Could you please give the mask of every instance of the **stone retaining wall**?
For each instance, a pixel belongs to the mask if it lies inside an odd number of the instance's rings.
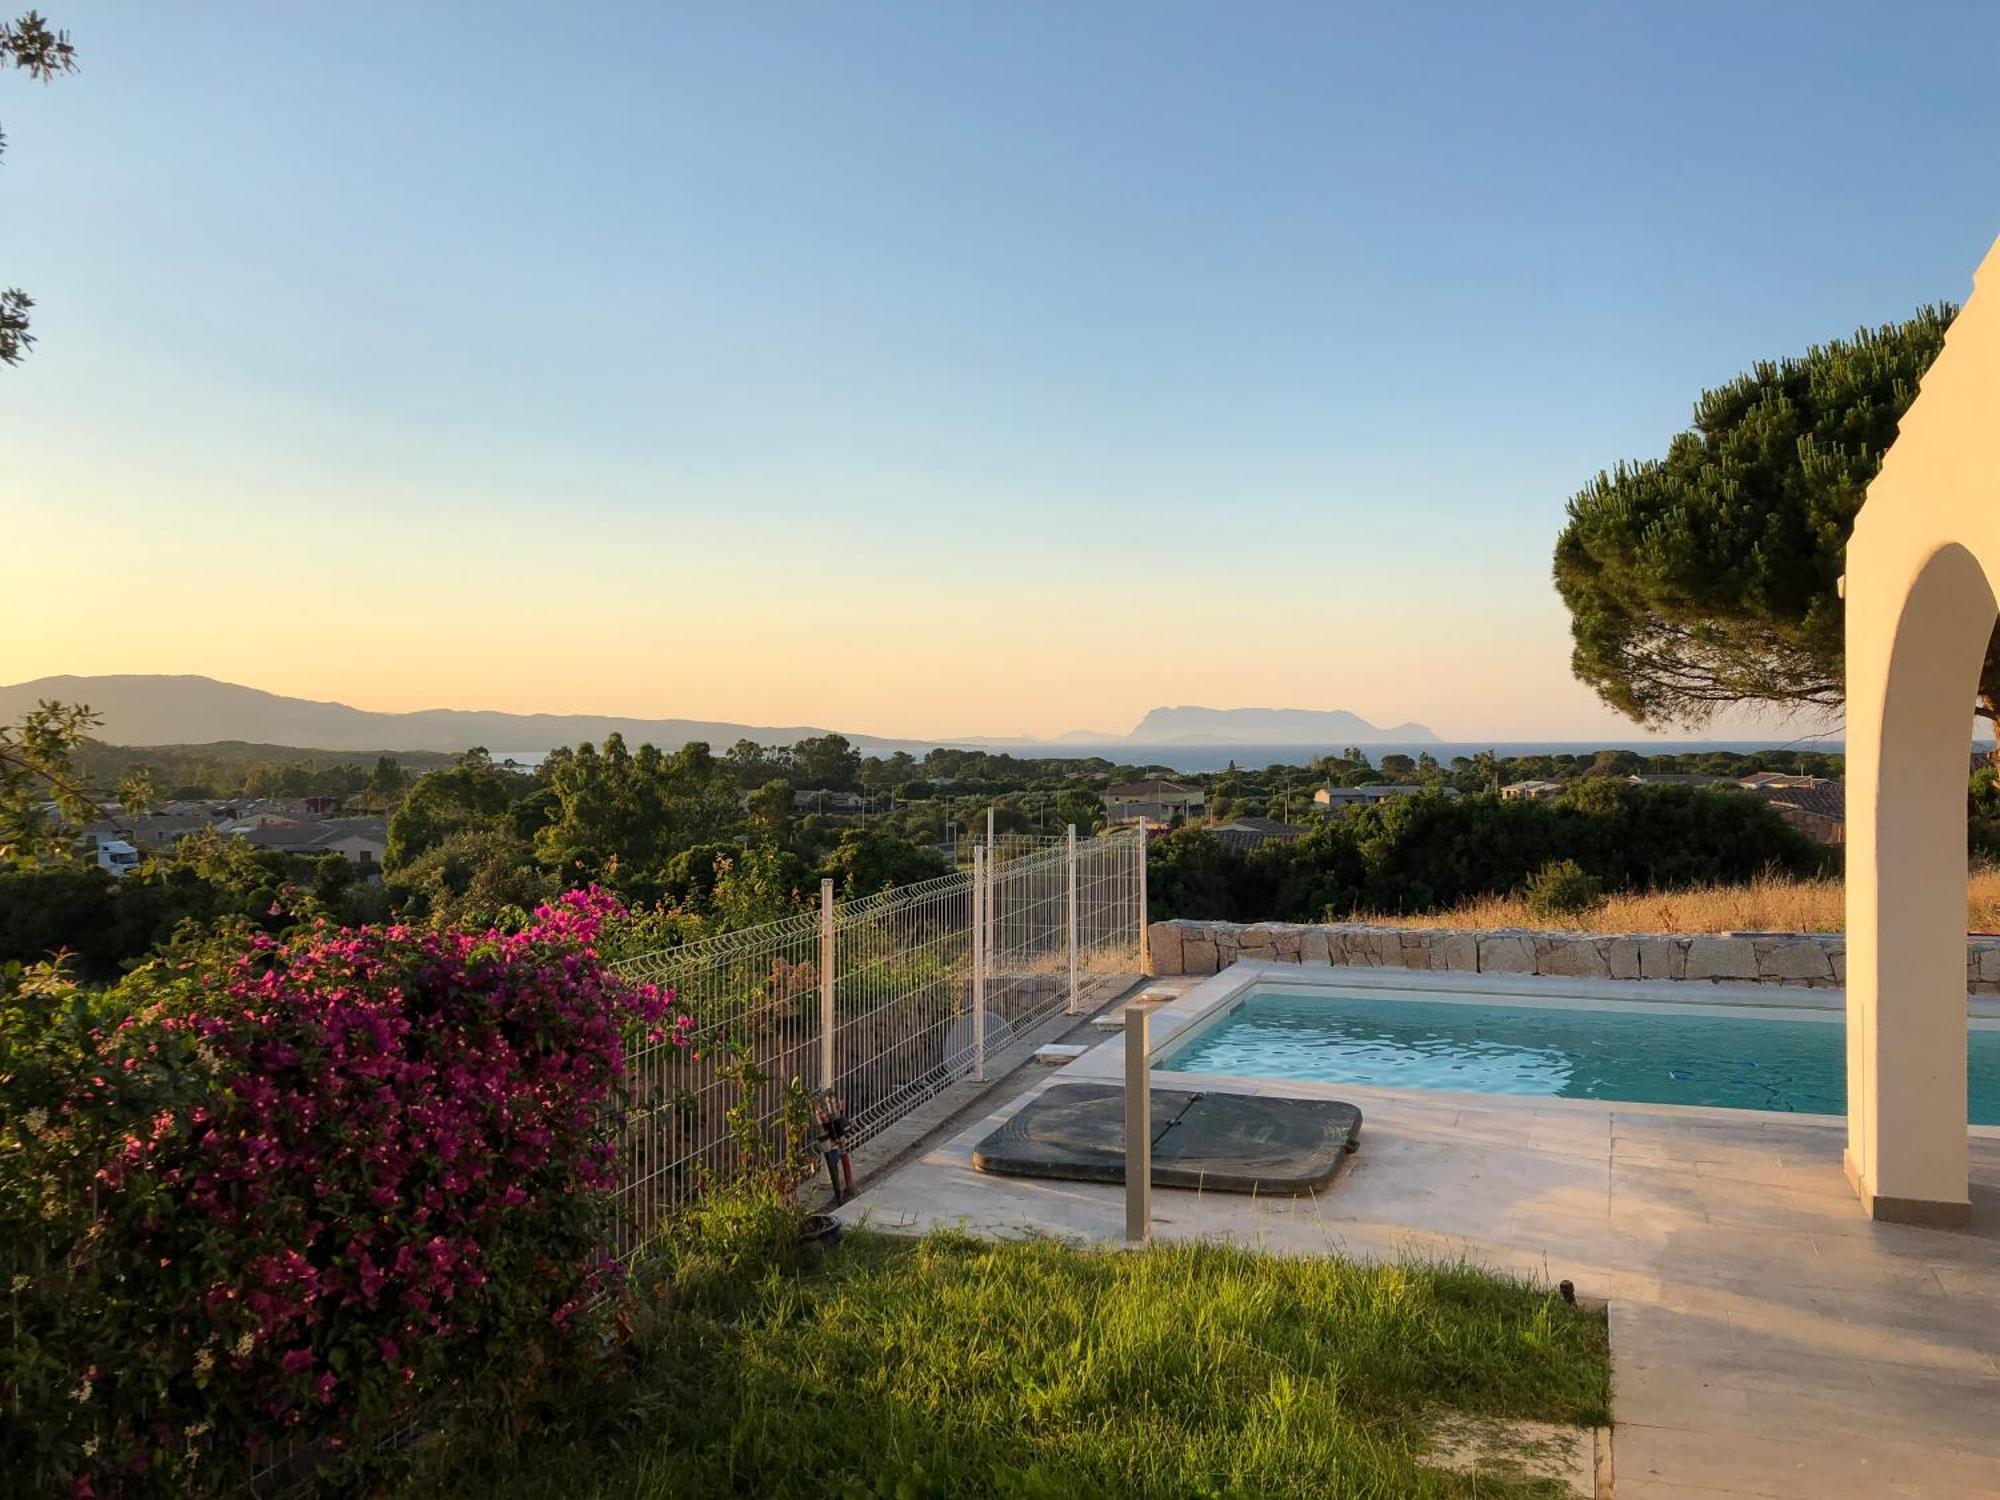
[[[1149,931],[1154,976],[1213,974],[1238,959],[1614,979],[1698,980],[1839,989],[1845,983],[1845,943],[1843,934],[1751,933],[1695,934],[1607,934],[1521,930],[1412,929],[1350,924],[1237,923],[1183,920],[1153,923]],[[1968,940],[1967,965],[1968,994],[2000,994],[2000,937]]]

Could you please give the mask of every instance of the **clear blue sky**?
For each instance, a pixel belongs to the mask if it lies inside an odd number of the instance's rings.
[[[48,4],[78,44],[83,71],[46,88],[0,74],[0,279],[37,297],[38,351],[0,381],[0,502],[39,582],[0,603],[0,681],[63,671],[192,671],[371,707],[474,706],[699,715],[910,734],[1123,729],[1155,702],[1343,707],[1469,739],[1608,733],[1620,723],[1568,678],[1566,624],[1547,572],[1564,500],[1602,465],[1658,452],[1706,383],[1934,299],[1959,298],[2000,225],[2000,6],[1986,4],[657,6]],[[94,576],[132,584],[129,614],[58,607]]]

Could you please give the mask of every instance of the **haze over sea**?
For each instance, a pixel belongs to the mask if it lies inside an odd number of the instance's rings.
[[[1341,753],[1342,745],[1277,745],[1221,742],[1177,745],[1150,745],[1127,743],[974,742],[936,741],[945,748],[981,749],[1026,758],[1084,759],[1098,756],[1119,765],[1167,768],[1185,774],[1220,771],[1234,763],[1238,768],[1260,770],[1273,765],[1305,767],[1321,755]],[[1431,755],[1447,767],[1456,756],[1470,757],[1487,750],[1501,757],[1566,754],[1587,755],[1601,749],[1628,749],[1643,756],[1721,751],[1744,752],[1779,748],[1814,753],[1841,753],[1844,742],[1835,738],[1756,740],[1630,740],[1382,742],[1361,746],[1372,763],[1379,764],[1384,754]],[[527,768],[538,765],[547,751],[491,751],[493,759]],[[912,753],[920,754],[931,746],[912,742]]]
[[[1145,745],[1115,742],[1107,744],[1071,744],[989,745],[985,747],[1025,757],[1102,757],[1118,764],[1165,766],[1183,773],[1220,771],[1232,762],[1240,768],[1259,769],[1274,765],[1306,766],[1321,755],[1341,753],[1345,745],[1267,745],[1236,743]],[[1379,764],[1384,755],[1399,753],[1415,757],[1426,752],[1448,767],[1454,756],[1470,757],[1486,750],[1500,756],[1572,754],[1587,755],[1601,749],[1629,749],[1643,756],[1711,751],[1747,751],[1777,748],[1822,753],[1840,753],[1843,743],[1838,739],[1692,740],[1641,739],[1516,742],[1473,741],[1387,742],[1360,746],[1372,763]]]

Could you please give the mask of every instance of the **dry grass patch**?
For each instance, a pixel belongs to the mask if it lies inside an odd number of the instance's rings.
[[[1560,925],[1575,930],[1616,933],[1759,931],[1835,932],[1844,930],[1844,882],[1838,878],[1804,879],[1766,877],[1741,885],[1693,887],[1685,890],[1611,895],[1596,909],[1565,918]],[[1484,929],[1506,927],[1542,928],[1552,924],[1531,914],[1523,897],[1516,896],[1481,898],[1442,911],[1412,915],[1388,914],[1358,915],[1351,920],[1407,927]],[[2000,866],[1974,869],[1968,886],[1968,932],[2000,932]]]

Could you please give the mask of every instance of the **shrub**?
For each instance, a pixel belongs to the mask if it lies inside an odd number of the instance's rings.
[[[428,918],[432,925],[445,928],[498,924],[505,915],[517,918],[548,900],[560,884],[555,877],[535,867],[528,843],[505,828],[466,826],[450,834],[397,869],[384,886],[407,917]]]
[[[872,895],[894,886],[913,884],[951,873],[949,865],[931,849],[919,847],[893,835],[866,827],[846,830],[827,863],[827,872],[848,897]]]
[[[1256,903],[1268,888],[1244,854],[1225,845],[1215,834],[1203,828],[1189,826],[1148,842],[1148,885],[1149,915],[1156,920],[1178,918],[1235,919],[1247,911],[1253,921],[1268,914],[1256,911]]]
[[[12,1335],[0,1361],[9,1413],[0,1458],[20,1493],[66,1483],[80,1493],[238,1483],[282,1441],[347,1446],[470,1371],[500,1392],[574,1350],[588,1304],[614,1273],[602,1251],[626,1038],[664,1036],[671,998],[617,977],[595,958],[593,937],[616,904],[598,892],[571,892],[515,934],[321,928],[284,943],[259,935],[176,966],[154,964],[95,997],[45,970],[17,980],[0,1032],[0,1272],[11,1291]]]
[[[1338,921],[1357,911],[1403,914],[1432,911],[1477,898],[1516,891],[1551,861],[1572,860],[1607,890],[1661,889],[1744,881],[1767,872],[1810,877],[1837,867],[1836,857],[1784,822],[1778,811],[1741,790],[1637,785],[1595,777],[1554,802],[1418,794],[1316,820],[1307,837],[1238,854],[1204,830],[1189,829],[1151,843],[1148,894],[1156,915],[1245,920]]]
[[[1579,916],[1594,910],[1605,901],[1602,882],[1588,873],[1573,859],[1549,861],[1528,880],[1524,900],[1531,915],[1544,920]]]

